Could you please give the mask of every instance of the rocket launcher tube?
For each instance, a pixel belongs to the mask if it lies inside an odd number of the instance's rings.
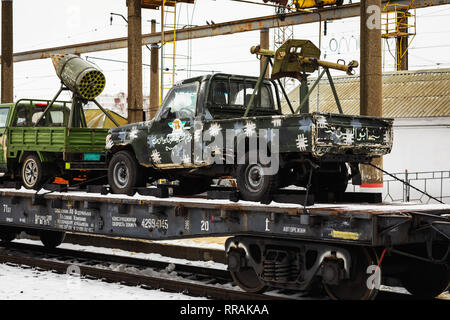
[[[92,100],[99,96],[103,90],[106,82],[104,74],[93,66],[78,56],[71,54],[59,54],[57,55],[52,55],[52,59],[57,75],[65,86],[83,99],[88,100]]]

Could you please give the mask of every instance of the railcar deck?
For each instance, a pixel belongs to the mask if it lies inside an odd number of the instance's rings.
[[[178,197],[160,198],[137,194],[133,196],[109,194],[104,195],[79,191],[60,192],[34,191],[23,188],[19,190],[4,188],[0,192],[0,224],[21,229],[40,229],[100,234],[114,237],[121,236],[153,240],[185,238],[206,236],[251,235],[333,242],[341,242],[374,246],[423,242],[428,239],[448,241],[450,236],[450,205],[401,203],[401,204],[338,203],[316,204],[306,207],[296,204],[270,202],[266,204],[245,201],[211,200],[204,197]]]

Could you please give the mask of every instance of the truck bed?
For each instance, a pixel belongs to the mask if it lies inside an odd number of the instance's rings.
[[[24,150],[31,151],[64,152],[100,152],[104,151],[105,141],[108,129],[78,128],[50,127],[13,127],[8,129],[8,152],[15,152]]]
[[[256,134],[259,129],[279,129],[280,152],[301,152],[310,153],[317,158],[326,155],[354,155],[379,156],[389,153],[392,147],[392,119],[325,113],[306,114],[263,116],[230,119],[210,120],[211,126],[215,123],[221,123],[224,128],[229,129],[236,128],[236,124],[242,128],[242,132],[248,135],[252,135],[252,129]]]

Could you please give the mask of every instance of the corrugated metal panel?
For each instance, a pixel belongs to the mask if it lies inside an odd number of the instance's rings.
[[[106,116],[101,110],[97,109],[86,109],[84,110],[88,128],[114,128],[115,126],[110,119],[106,117]],[[111,110],[106,110],[114,119],[120,126],[128,124],[128,120]]]
[[[450,116],[450,69],[439,69],[435,70],[403,71],[383,74],[383,117],[403,118],[418,117],[435,117]],[[360,96],[359,76],[341,76],[333,78],[344,113],[356,115],[359,114],[360,103],[359,94]],[[327,80],[321,80],[319,87],[319,107],[318,111],[336,113],[338,112],[335,101]],[[294,108],[299,105],[299,88],[297,87],[289,93],[289,97]],[[310,97],[310,111],[317,111],[317,87],[312,93]],[[282,106],[284,113],[290,113],[286,103],[282,101]],[[310,79],[311,85],[315,79]]]

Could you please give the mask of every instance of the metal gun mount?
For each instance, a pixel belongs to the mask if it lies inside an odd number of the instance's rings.
[[[270,63],[272,65],[271,80],[277,80],[292,113],[309,113],[309,96],[323,76],[326,72],[339,112],[342,114],[342,110],[332,78],[329,69],[339,70],[345,72],[349,75],[354,75],[354,69],[360,65],[354,59],[347,64],[341,59],[336,63],[320,60],[320,49],[315,46],[311,41],[307,40],[292,39],[287,41],[275,51],[265,49],[261,49],[259,45],[251,47],[250,52],[255,55],[266,57],[264,67],[258,80],[256,89],[254,95],[259,91],[259,87]],[[279,78],[289,77],[297,79],[301,82],[300,91],[300,104],[295,112],[282,85]],[[319,69],[321,66],[323,70],[311,88],[308,88],[307,77],[312,73]],[[246,110],[245,117],[253,103],[253,95]],[[272,64],[272,58],[275,60]]]
[[[320,67],[343,71],[350,75],[354,75],[354,68],[358,67],[358,61],[352,60],[347,66],[345,63],[339,63],[341,60],[336,63],[320,60],[320,51],[310,40],[298,40],[292,39],[287,41],[275,51],[265,49],[261,49],[259,45],[251,47],[251,53],[254,54],[274,58],[273,68],[271,77],[273,80],[285,77],[292,77],[301,80],[303,75],[306,73],[313,73]]]
[[[63,90],[70,90],[73,94],[68,126],[71,127],[87,127],[83,109],[83,105],[90,101],[94,102],[105,115],[117,126],[120,126],[114,119],[94,98],[100,95],[104,88],[106,83],[104,74],[99,70],[78,56],[71,54],[56,54],[51,56],[54,67],[57,74],[61,81],[61,87],[51,102],[47,106],[34,126],[37,126],[47,113]]]

